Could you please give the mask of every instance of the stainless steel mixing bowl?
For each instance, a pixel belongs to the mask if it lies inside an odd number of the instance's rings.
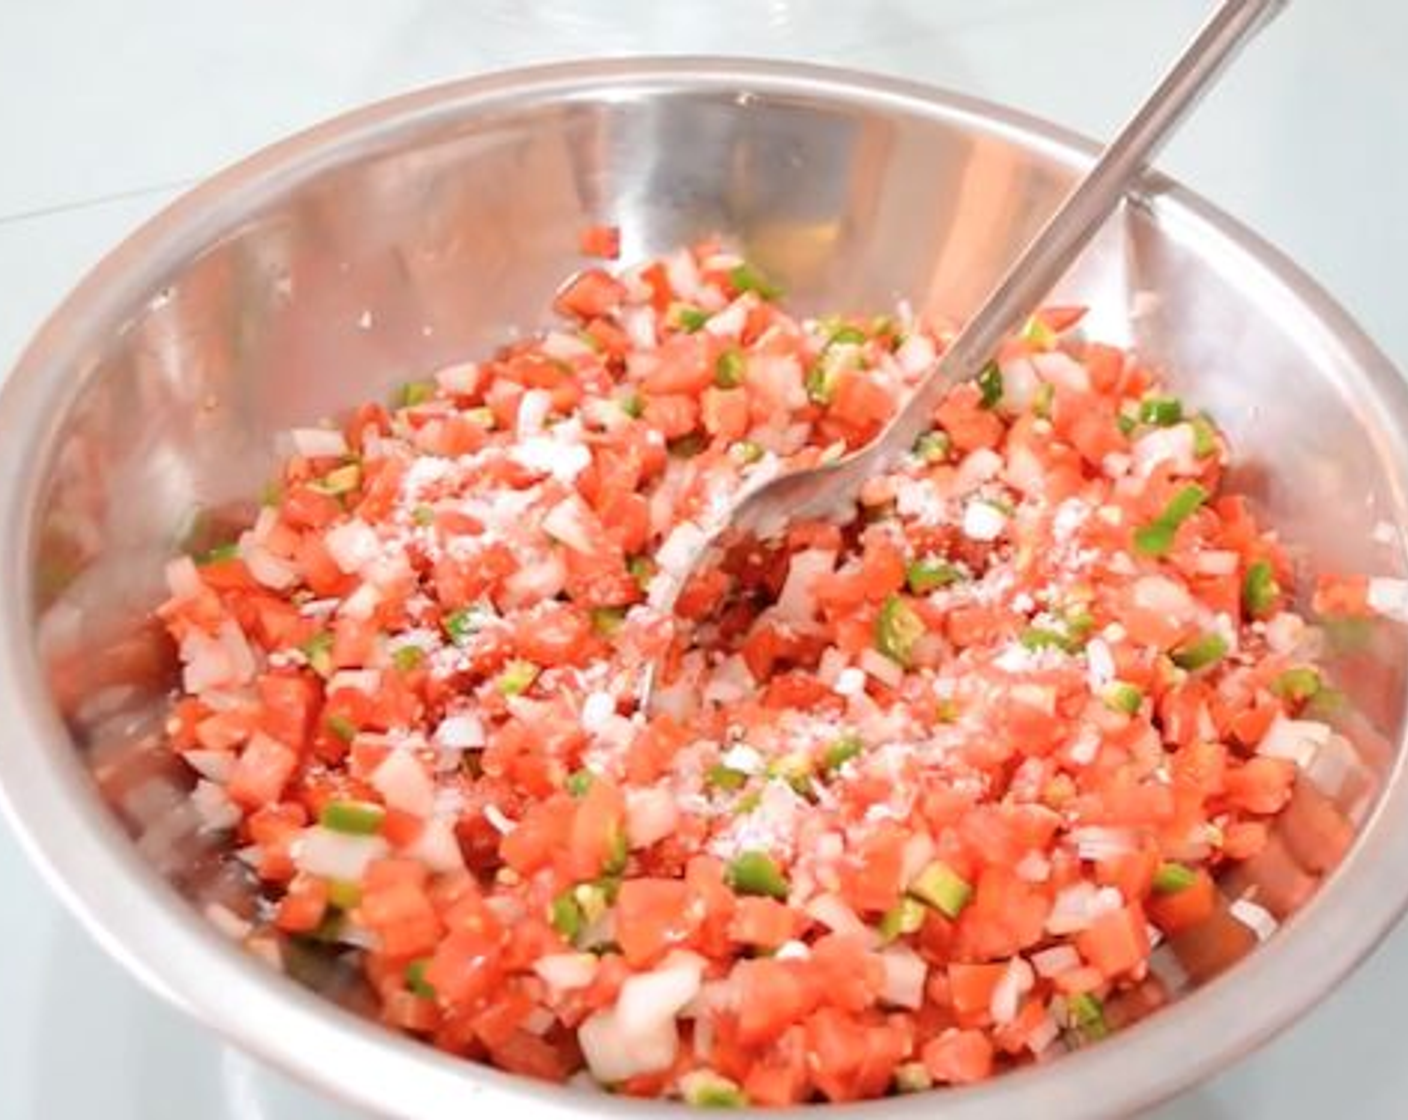
[[[234,1042],[338,1096],[386,1115],[424,1120],[487,1113],[664,1115],[668,1108],[535,1085],[398,1038],[238,952],[197,911],[233,885],[181,806],[181,780],[156,745],[172,659],[146,615],[159,596],[162,566],[201,510],[218,517],[255,492],[275,458],[274,435],[539,322],[585,223],[620,222],[629,258],[717,230],[735,237],[809,309],[880,309],[905,296],[923,311],[961,317],[1090,158],[1091,145],[1043,124],[957,95],[843,72],[764,63],[640,60],[546,68],[451,85],[356,112],[257,155],[182,199],[103,261],[56,313],[22,359],[0,400],[0,693],[8,726],[0,752],[0,786],[11,820],[56,888],[102,942],[150,985]],[[1319,566],[1401,575],[1408,393],[1388,362],[1319,289],[1263,243],[1168,181],[1152,176],[1066,282],[1060,296],[1093,303],[1092,332],[1132,343],[1217,416],[1242,453],[1237,481]],[[1339,677],[1352,703],[1334,718],[1354,749],[1309,775],[1268,851],[1229,883],[1287,921],[1263,947],[1237,922],[1164,953],[1172,1005],[1098,1046],[941,1099],[949,1120],[1002,1116],[1085,1117],[1131,1112],[1211,1073],[1297,1019],[1376,944],[1408,901],[1408,792],[1398,770],[1404,731],[1404,640],[1394,626],[1337,628]],[[927,1117],[941,1102],[920,1096],[836,1113]]]

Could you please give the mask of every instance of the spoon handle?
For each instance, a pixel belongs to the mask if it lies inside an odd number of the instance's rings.
[[[877,455],[886,460],[905,452],[930,425],[932,414],[950,384],[973,375],[995,353],[999,346],[1043,300],[1118,205],[1131,184],[1240,49],[1285,6],[1288,0],[1224,0],[1157,86],[987,296],[882,436]]]

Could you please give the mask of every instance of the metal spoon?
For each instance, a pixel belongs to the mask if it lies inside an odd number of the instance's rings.
[[[862,449],[826,465],[791,472],[743,488],[723,518],[703,527],[703,536],[683,567],[659,577],[651,590],[651,605],[671,614],[680,593],[718,540],[736,530],[770,536],[791,521],[827,515],[854,501],[865,481],[882,473],[911,449],[920,435],[930,428],[933,412],[949,387],[977,373],[1007,337],[1033,312],[1121,202],[1127,190],[1241,48],[1284,7],[1288,0],[1224,0],[1150,95],[1004,275],[880,435]],[[651,663],[640,677],[638,709],[648,710],[658,667]]]

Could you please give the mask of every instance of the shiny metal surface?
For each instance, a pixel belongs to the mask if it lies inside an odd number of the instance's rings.
[[[677,572],[669,573],[661,592],[652,591],[652,604],[671,614],[682,591],[722,538],[735,531],[776,533],[790,521],[829,515],[852,507],[866,481],[884,472],[913,447],[916,439],[931,426],[935,409],[952,386],[977,374],[1005,337],[1016,332],[1099,232],[1140,175],[1238,53],[1284,5],[1285,0],[1223,0],[1162,79],[1011,264],[999,272],[993,286],[901,409],[869,445],[833,461],[747,486],[717,520],[704,526],[703,538]],[[650,663],[643,672],[637,690],[637,708],[649,711],[658,666]]]
[[[155,751],[170,655],[146,621],[164,559],[190,531],[193,510],[234,517],[275,460],[274,435],[538,321],[584,222],[621,221],[630,256],[722,229],[790,288],[804,309],[880,310],[902,295],[933,315],[963,319],[1092,158],[1086,143],[993,107],[899,83],[792,65],[639,60],[541,69],[432,90],[348,116],[257,156],[189,195],[102,263],[37,337],[0,398],[0,519],[11,535],[0,561],[0,684],[11,728],[0,754],[0,795],[32,853],[98,938],[152,986],[238,1043],[335,1094],[393,1117],[440,1118],[531,1102],[539,1115],[666,1115],[666,1106],[563,1092],[448,1058],[369,1024],[230,949],[190,904],[232,889],[190,840],[177,781]],[[1319,566],[1403,575],[1408,391],[1385,360],[1321,292],[1274,252],[1168,182],[1152,176],[1076,265],[1056,297],[1092,301],[1091,332],[1134,344],[1217,417],[1242,452],[1238,481]],[[1341,771],[1304,784],[1273,845],[1235,883],[1289,922],[1260,950],[1246,940],[1173,947],[1175,1004],[1098,1046],[974,1089],[830,1111],[830,1115],[1087,1117],[1131,1112],[1225,1065],[1300,1015],[1374,946],[1408,900],[1408,790],[1400,779],[1405,657],[1403,634],[1391,627],[1345,635],[1337,676],[1354,703],[1337,721],[1356,749]]]

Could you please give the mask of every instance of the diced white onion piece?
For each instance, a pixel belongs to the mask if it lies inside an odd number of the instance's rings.
[[[805,909],[807,914],[834,933],[845,935],[869,936],[873,933],[846,902],[838,895],[826,893],[814,897],[806,903]]]
[[[1102,639],[1097,637],[1088,642],[1085,651],[1087,659],[1087,673],[1092,691],[1098,692],[1104,689],[1115,677],[1116,668],[1112,653],[1107,643]]]
[[[905,374],[913,378],[922,373],[933,365],[937,358],[935,343],[925,334],[916,330],[907,337],[896,352],[896,358]]]
[[[868,648],[862,651],[859,659],[861,668],[872,677],[891,688],[897,687],[903,682],[904,670],[900,665],[873,648]]]
[[[379,670],[373,669],[347,670],[336,671],[329,679],[327,689],[329,695],[341,690],[357,691],[367,695],[375,695],[380,688],[381,674]]]
[[[465,865],[452,820],[434,815],[425,821],[423,827],[413,842],[404,848],[402,854],[424,864],[434,872],[443,874],[462,870]]]
[[[281,590],[293,586],[298,580],[297,570],[292,563],[275,555],[262,545],[255,543],[249,543],[242,549],[242,557],[252,577],[262,585],[275,590]]]
[[[1158,466],[1168,463],[1175,475],[1190,476],[1198,474],[1201,468],[1195,453],[1196,438],[1192,425],[1186,422],[1168,427],[1152,429],[1140,437],[1133,445],[1133,465],[1136,474],[1143,478],[1149,477]]]
[[[1314,720],[1294,720],[1278,715],[1269,728],[1257,748],[1257,753],[1263,756],[1290,760],[1303,770],[1311,766],[1318,751],[1329,743],[1334,733],[1328,725]]]
[[[1007,523],[1007,518],[1000,509],[988,502],[981,500],[969,501],[965,507],[963,516],[962,529],[965,536],[972,540],[983,542],[993,541],[1000,537]]]
[[[358,519],[353,519],[329,529],[324,538],[324,543],[337,566],[344,573],[353,574],[358,572],[379,554],[380,546],[376,531],[369,525]]]
[[[369,862],[385,857],[389,852],[387,842],[379,836],[367,836],[336,832],[317,825],[305,830],[292,846],[293,859],[298,868],[306,873],[326,878],[359,883]]]
[[[566,569],[562,558],[555,552],[547,551],[537,559],[529,560],[504,580],[502,605],[512,608],[520,608],[554,598],[561,592],[566,582]]]
[[[595,544],[588,522],[588,512],[581,500],[574,495],[552,507],[542,519],[542,529],[552,538],[578,552],[589,555],[595,551]]]
[[[1234,900],[1229,907],[1230,915],[1255,933],[1259,941],[1265,941],[1275,932],[1279,924],[1273,915],[1263,907],[1246,898]]]
[[[203,830],[215,832],[233,829],[243,817],[240,809],[232,802],[223,786],[212,781],[202,778],[197,783],[190,795],[191,802],[199,816]]]
[[[622,1025],[616,1010],[598,1011],[583,1021],[578,1029],[578,1041],[589,1070],[598,1082],[610,1085],[639,1075],[667,1069],[675,1062],[678,1050],[678,1029],[673,1019],[660,1021],[645,1029],[630,1032]]]
[[[790,560],[788,574],[774,609],[775,616],[784,623],[799,624],[812,621],[816,613],[816,580],[833,572],[836,557],[834,552],[820,549],[808,549],[793,554]]]
[[[205,750],[197,749],[183,752],[181,756],[190,767],[203,777],[214,782],[227,782],[235,762],[234,752],[223,750]]]
[[[1077,950],[1071,945],[1061,944],[1037,952],[1032,955],[1031,962],[1038,974],[1048,979],[1082,966],[1082,960]]]
[[[670,835],[679,824],[679,809],[674,793],[667,787],[655,786],[650,788],[629,790],[626,796],[626,833],[629,846],[632,850],[649,847]]]
[[[1010,415],[1019,415],[1026,412],[1041,381],[1034,363],[1028,357],[1017,357],[1001,364],[1002,385],[1001,410]]]
[[[885,974],[885,981],[881,996],[882,1001],[891,1006],[914,1010],[922,1006],[927,975],[927,966],[923,959],[908,946],[896,945],[885,949],[879,955]]]
[[[559,953],[541,957],[533,965],[534,972],[556,993],[588,987],[595,977],[599,959],[591,953]]]
[[[187,693],[200,694],[215,689],[238,687],[253,679],[256,667],[253,654],[239,625],[231,618],[222,622],[216,635],[212,637],[199,630],[192,629],[181,639],[180,654],[183,663],[183,687]]]
[[[345,456],[349,453],[349,448],[341,431],[324,428],[303,428],[292,430],[290,434],[295,451],[304,458],[337,458]]]
[[[1300,616],[1291,612],[1279,612],[1265,623],[1265,636],[1269,647],[1274,653],[1290,655],[1297,652],[1311,629]]]
[[[1004,463],[1002,456],[989,448],[979,448],[969,453],[958,466],[954,483],[956,493],[967,494],[984,483],[996,478],[1002,470]]]
[[[375,585],[369,582],[363,582],[342,603],[339,613],[351,619],[364,620],[370,618],[381,601],[381,593]]]
[[[546,419],[552,408],[552,395],[546,389],[530,389],[521,396],[516,419],[516,431],[520,440],[539,435],[543,430]]]
[[[777,949],[774,955],[776,959],[787,960],[804,960],[810,957],[811,951],[807,943],[797,940],[789,940],[782,943]]]
[[[864,693],[866,686],[866,675],[863,669],[851,666],[847,666],[838,672],[832,686],[834,691],[839,695],[846,697],[853,697]]]
[[[542,474],[548,474],[563,483],[572,483],[591,463],[591,453],[588,446],[559,437],[559,431],[555,428],[551,434],[534,436],[517,443],[509,453],[512,459],[527,469]]]
[[[1035,977],[1032,967],[1020,955],[1010,959],[1006,970],[995,986],[991,997],[989,1011],[996,1025],[1004,1025],[1013,1021],[1020,1009],[1022,999],[1034,985]]]
[[[1399,621],[1408,621],[1408,580],[1383,577],[1374,577],[1368,580],[1367,591],[1367,602],[1371,610],[1386,617]]]
[[[629,306],[622,309],[619,316],[622,327],[629,337],[633,348],[637,350],[651,350],[657,346],[656,320],[657,316],[652,306]]]
[[[489,802],[483,806],[483,815],[486,821],[497,831],[502,835],[512,834],[516,827],[515,822],[508,818],[496,804]]]
[[[1082,393],[1090,392],[1090,383],[1088,371],[1079,363],[1062,351],[1057,350],[1035,354],[1030,359],[1041,379],[1061,389]]]
[[[1241,558],[1235,550],[1203,550],[1196,555],[1194,563],[1199,572],[1206,575],[1223,576],[1235,574]]]
[[[451,394],[465,396],[473,394],[478,387],[481,376],[481,367],[475,362],[461,362],[445,366],[435,372],[433,377],[441,389]]]
[[[1144,576],[1135,582],[1133,588],[1133,601],[1137,607],[1169,616],[1173,620],[1186,619],[1195,608],[1195,603],[1187,589],[1179,582],[1164,576]]]
[[[179,601],[191,599],[200,595],[204,587],[198,568],[193,559],[187,555],[182,555],[173,558],[167,562],[165,572],[167,585],[173,599]]]
[[[1082,859],[1097,862],[1127,854],[1137,848],[1137,839],[1133,829],[1101,826],[1085,826],[1071,830],[1069,836]]]
[[[906,885],[910,884],[934,860],[935,846],[932,839],[927,832],[920,831],[915,833],[906,840],[902,853],[901,881]]]
[[[607,692],[597,691],[588,694],[584,699],[580,714],[582,729],[593,735],[606,726],[607,721],[618,712],[615,696]]]
[[[662,1021],[670,1021],[700,992],[703,964],[691,954],[681,954],[652,971],[633,975],[623,982],[615,1008],[621,1024],[629,1034],[645,1030]]]
[[[450,715],[441,720],[433,736],[435,744],[445,750],[470,750],[482,747],[486,742],[485,730],[477,714],[465,712]]]
[[[382,796],[388,806],[422,818],[430,816],[434,808],[435,787],[430,775],[410,750],[398,749],[390,752],[386,758],[371,774],[370,783]]]

